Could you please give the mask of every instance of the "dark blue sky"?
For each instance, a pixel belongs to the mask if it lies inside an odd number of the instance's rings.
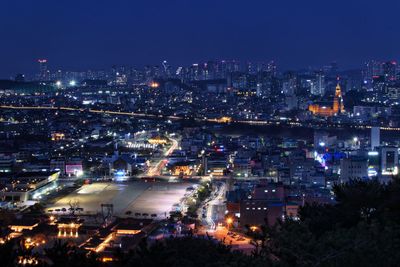
[[[19,72],[28,73],[37,71],[36,58],[48,58],[50,68],[57,68],[83,70],[90,68],[107,68],[114,64],[123,64],[137,66],[148,64],[157,64],[166,58],[172,65],[186,64],[209,59],[231,59],[263,61],[274,59],[282,69],[318,66],[334,61],[347,68],[358,66],[366,59],[398,59],[400,46],[399,16],[400,0],[338,0],[334,1],[324,0],[240,0],[89,0],[2,0],[0,6],[0,77],[7,77]]]

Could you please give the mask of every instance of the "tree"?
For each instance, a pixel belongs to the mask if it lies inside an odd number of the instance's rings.
[[[158,242],[149,247],[146,243],[142,243],[137,250],[131,253],[124,266],[150,267],[155,266],[189,267],[228,266],[236,267],[243,266],[267,266],[264,260],[245,255],[239,252],[232,251],[230,246],[224,245],[218,242],[216,243],[209,239],[204,238],[183,237],[185,238],[172,238],[168,239],[163,242]]]
[[[323,205],[313,204],[302,207],[300,211],[300,221],[289,220],[281,222],[269,230],[269,238],[266,246],[261,256],[274,261],[277,266],[395,266],[399,262],[400,256],[399,250],[400,246],[400,221],[395,219],[400,217],[399,198],[400,192],[400,183],[395,179],[390,183],[386,185],[373,181],[366,181],[356,180],[334,187],[337,203],[333,205]]]
[[[49,265],[53,266],[62,267],[69,267],[74,266],[78,267],[95,266],[100,266],[100,262],[97,261],[95,255],[91,255],[91,257],[87,257],[87,251],[82,251],[74,245],[67,242],[63,242],[62,240],[56,240],[52,248],[45,249],[45,255],[50,261]]]

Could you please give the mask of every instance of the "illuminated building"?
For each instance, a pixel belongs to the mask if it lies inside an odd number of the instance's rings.
[[[396,81],[397,63],[396,61],[389,61],[387,62],[382,64],[384,78],[386,82],[387,81],[391,82]]]
[[[47,65],[47,59],[40,59],[38,60],[39,66],[39,79],[43,81],[45,81],[49,80],[49,73]]]
[[[55,183],[59,176],[59,171],[45,172],[41,172],[30,172],[12,173],[8,173],[0,178],[0,182],[5,186],[0,193],[0,198],[3,201],[21,202],[25,202],[29,200],[35,200],[40,199],[42,195],[47,193],[56,188]]]
[[[65,168],[66,162],[64,158],[60,157],[56,158],[52,158],[50,162],[50,170],[55,171],[59,171],[61,176],[65,175]]]
[[[71,219],[65,218],[66,219],[59,220],[57,223],[58,233],[58,237],[60,238],[64,237],[65,238],[76,238],[80,235],[78,235],[78,230],[82,225],[81,221],[75,219]]]
[[[285,206],[283,202],[279,201],[263,199],[245,199],[240,202],[240,223],[242,226],[249,225],[263,225],[267,223],[270,226],[274,225],[278,219],[281,219],[284,214]]]
[[[217,122],[222,123],[228,123],[232,122],[232,118],[230,117],[224,116],[218,119],[216,119]]]
[[[36,257],[30,256],[18,256],[18,261],[17,261],[19,265],[38,265],[39,263],[39,262]]]
[[[108,247],[117,246],[124,251],[130,251],[133,247],[122,240],[128,238],[139,238],[145,234],[152,226],[152,219],[145,219],[141,220],[129,218],[127,218],[118,223],[114,226],[108,227],[100,231],[95,235],[91,237],[84,243],[82,247],[88,250],[96,252],[103,256],[102,261],[112,261],[114,256],[107,254]],[[133,236],[138,235],[138,237]]]
[[[51,140],[53,141],[57,141],[64,140],[65,138],[65,134],[63,133],[52,133],[51,136]]]
[[[210,156],[205,158],[204,168],[206,175],[210,174],[214,176],[223,176],[225,173],[227,169],[227,159],[225,154],[221,153],[212,153]]]
[[[378,61],[372,60],[368,62],[367,62],[363,71],[363,82],[364,86],[368,91],[372,91],[373,89],[374,77],[378,77],[382,75],[383,74],[382,63]]]
[[[78,158],[72,158],[74,159],[70,159],[65,165],[65,171],[68,176],[82,176],[83,172],[83,167],[82,162],[83,161]]]
[[[389,83],[391,84],[388,84],[386,89],[387,93],[387,96],[391,99],[397,101],[400,99],[400,84],[398,83],[393,83],[395,84]]]
[[[158,88],[159,87],[159,83],[157,82],[153,82],[155,81],[151,82],[149,86],[152,88]]]
[[[336,115],[340,113],[344,113],[345,111],[344,107],[342,94],[340,84],[339,86],[339,82],[336,87],[334,101],[333,99],[333,103],[332,107],[323,105],[313,104],[309,106],[309,111],[311,111],[314,115],[318,116],[331,117]]]
[[[371,150],[375,150],[377,146],[378,148],[380,144],[380,128],[378,127],[372,127],[371,129],[370,142],[371,146]]]
[[[39,221],[31,219],[19,219],[7,226],[14,232],[20,233],[25,230],[27,230],[31,231],[36,227],[39,225]]]
[[[284,80],[282,86],[283,93],[287,96],[294,96],[297,90],[297,79],[296,75],[292,72],[288,72],[284,74]]]
[[[393,175],[397,175],[398,173],[398,156],[399,158],[398,148],[396,147],[385,146],[380,148],[380,152],[381,158],[380,157],[381,163],[380,161],[381,169],[381,174],[390,176]]]
[[[14,158],[16,157],[11,154],[1,153],[0,156],[0,173],[4,173],[11,172],[15,163],[16,159]]]
[[[34,82],[28,81],[30,82],[20,82],[12,80],[0,80],[0,94],[6,94],[27,95],[33,95],[49,93],[53,92],[55,88],[50,83]]]
[[[315,78],[315,82],[312,84],[311,89],[311,94],[316,95],[323,96],[325,93],[325,78],[324,73],[320,71],[321,72],[317,72]]]
[[[248,177],[251,173],[250,158],[244,158],[246,157],[240,158],[242,157],[236,157],[233,163],[233,172],[235,176],[241,176]]]
[[[118,71],[116,74],[116,84],[119,85],[126,85],[127,83],[127,76],[124,74],[120,74]]]
[[[162,143],[162,145],[166,144],[169,140],[165,137],[158,136],[153,138],[148,139],[148,142],[151,144],[156,144],[161,145]]]
[[[255,96],[257,95],[257,91],[255,90],[251,90],[251,89],[249,90],[241,90],[237,92],[237,96],[242,96],[246,97]]]
[[[193,166],[189,163],[191,162],[177,162],[179,163],[175,163],[171,168],[170,174],[177,176],[182,175],[191,175],[193,172]]]

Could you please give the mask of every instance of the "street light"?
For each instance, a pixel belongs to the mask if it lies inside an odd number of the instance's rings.
[[[233,222],[233,219],[230,217],[226,219],[226,222],[228,227],[227,227],[229,231],[230,226]]]
[[[250,227],[251,231],[255,232],[258,228],[257,226],[252,226]]]

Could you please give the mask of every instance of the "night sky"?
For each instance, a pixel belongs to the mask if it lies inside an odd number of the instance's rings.
[[[400,40],[399,21],[400,1],[396,0],[338,0],[334,1],[316,0],[246,0],[195,0],[35,0],[2,0],[0,6],[0,77],[8,78],[16,73],[28,73],[37,72],[37,58],[47,58],[51,69],[59,68],[73,70],[100,69],[122,64],[133,66],[142,66],[146,64],[158,64],[166,58],[172,65],[189,64],[211,59],[238,59],[242,61],[264,61],[275,60],[281,69],[293,69],[310,66],[317,67],[336,60],[341,68],[359,67],[366,59],[399,59]]]

